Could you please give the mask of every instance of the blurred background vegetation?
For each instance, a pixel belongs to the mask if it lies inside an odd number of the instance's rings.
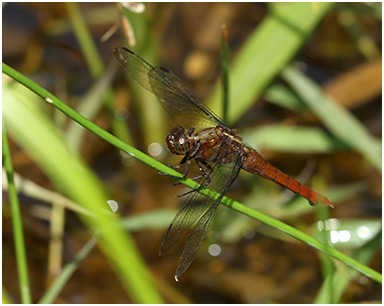
[[[241,173],[228,195],[252,208],[259,210],[323,241],[376,270],[381,272],[381,142],[382,120],[381,86],[382,10],[381,3],[269,3],[145,3],[124,7],[119,4],[75,4],[3,3],[3,62],[32,79],[90,120],[131,145],[165,163],[176,164],[179,159],[170,155],[164,146],[164,139],[172,125],[154,97],[126,79],[113,57],[113,49],[118,46],[128,46],[152,64],[161,64],[177,74],[192,91],[219,115],[223,115],[220,75],[222,28],[226,24],[230,54],[228,123],[268,160],[283,171],[326,195],[334,202],[335,209],[311,208],[306,201],[259,177]],[[162,258],[157,257],[161,239],[180,202],[176,196],[188,190],[182,186],[174,187],[171,179],[158,175],[156,170],[123,153],[69,119],[26,89],[13,83],[3,73],[3,119],[9,139],[13,166],[21,183],[17,182],[25,241],[32,301],[67,303],[123,303],[138,302],[199,303],[245,303],[380,302],[381,285],[285,234],[224,207],[220,207],[210,231],[190,268],[176,284],[173,278],[182,245]],[[2,299],[21,302],[6,181],[3,175],[3,285],[7,294]],[[93,221],[94,207],[107,210],[106,199],[118,201],[118,213],[99,222]],[[100,233],[100,248],[94,246]]]

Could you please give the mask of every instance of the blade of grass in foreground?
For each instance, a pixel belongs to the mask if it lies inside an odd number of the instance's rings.
[[[93,216],[79,215],[92,231],[100,231],[100,237],[99,244],[106,255],[124,287],[135,303],[160,303],[162,300],[154,286],[144,262],[132,238],[119,225],[118,215],[110,213],[107,203],[108,197],[102,184],[80,159],[77,155],[69,150],[61,135],[46,115],[37,108],[32,107],[35,95],[22,97],[17,97],[13,91],[18,91],[21,84],[3,82],[3,116],[5,124],[9,127],[9,132],[17,143],[34,159],[55,185],[57,189],[61,191],[75,202],[80,204],[93,213]],[[42,95],[47,103],[51,103],[50,97],[56,99],[46,91],[27,78],[13,71],[13,75],[23,84]],[[75,111],[70,110],[78,116]],[[8,71],[12,70],[8,66]]]
[[[3,63],[3,71],[25,86],[29,88],[38,95],[72,119],[76,121],[83,126],[92,132],[116,147],[161,172],[170,174],[176,176],[181,176],[181,174],[159,162],[120,140],[80,115],[73,110],[47,91],[39,86],[29,79],[22,75]],[[280,221],[252,209],[234,200],[224,197],[221,203],[241,213],[275,228],[339,260],[354,269],[358,271],[380,283],[381,283],[381,274],[338,251],[324,244],[312,237]],[[195,188],[198,186],[196,182],[190,179],[177,180],[189,188]],[[198,191],[205,196],[217,198],[218,194],[206,188],[202,188]]]
[[[12,224],[14,236],[17,268],[21,299],[22,303],[27,304],[31,303],[31,296],[29,279],[25,247],[22,223],[18,197],[13,177],[13,168],[10,150],[3,121],[2,132],[2,145],[3,159],[8,181],[8,191],[12,217]]]

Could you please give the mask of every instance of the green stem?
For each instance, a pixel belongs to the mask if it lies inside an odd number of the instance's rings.
[[[60,273],[41,299],[37,302],[40,304],[49,304],[54,302],[54,301],[67,283],[69,279],[73,274],[76,270],[78,266],[83,260],[92,250],[96,244],[98,240],[97,236],[93,236],[83,247],[75,256],[72,260],[63,267]]]
[[[221,58],[222,79],[223,93],[223,107],[222,118],[225,123],[227,123],[228,118],[229,96],[229,55],[228,34],[229,36],[228,31],[225,25],[223,25],[222,28],[221,52],[222,53]]]
[[[31,90],[68,116],[92,132],[116,147],[148,165],[158,170],[158,171],[176,176],[181,176],[179,173],[150,157],[133,147],[125,143],[83,117],[47,91],[29,79],[3,63],[2,66],[3,72],[7,74]],[[308,235],[286,224],[264,214],[254,210],[234,200],[224,197],[221,203],[241,213],[277,229],[339,260],[354,269],[371,278],[380,283],[382,282],[381,278],[381,274],[336,250]],[[176,179],[189,188],[195,188],[199,185],[194,181],[190,179],[180,180],[182,179]],[[218,194],[206,188],[199,189],[200,193],[209,197],[218,197]]]
[[[20,291],[22,304],[31,304],[31,296],[29,279],[23,232],[19,203],[16,189],[13,176],[13,169],[10,150],[4,124],[3,122],[2,131],[2,140],[3,160],[8,182],[8,191],[11,210],[12,218],[12,224],[14,235],[16,259],[18,275],[20,283]]]
[[[66,3],[70,19],[72,23],[74,32],[79,43],[83,54],[91,74],[94,79],[101,77],[105,70],[103,62],[98,52],[92,36],[80,11],[78,3]],[[126,142],[132,143],[132,138],[126,127],[124,120],[119,119],[115,114],[115,108],[114,104],[115,98],[114,93],[111,88],[108,88],[104,94],[105,106],[110,115],[113,130],[115,134]]]
[[[69,13],[69,17],[72,23],[73,27],[75,33],[83,53],[86,61],[93,77],[96,78],[102,75],[104,71],[104,67],[101,59],[97,51],[97,49],[94,43],[91,35],[81,15],[78,4],[70,2],[66,4]]]
[[[339,251],[300,231],[278,220],[254,210],[238,202],[225,197],[221,203],[241,213],[277,229],[309,245],[322,252],[331,256],[363,274],[379,283],[382,283],[382,277],[380,273],[358,262],[352,258],[347,256]]]

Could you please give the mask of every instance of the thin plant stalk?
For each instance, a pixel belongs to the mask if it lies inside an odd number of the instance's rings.
[[[10,127],[9,132],[13,138],[36,162],[57,188],[74,201],[93,213],[94,217],[82,215],[80,216],[91,232],[96,230],[100,232],[99,246],[105,255],[119,279],[121,284],[134,302],[139,303],[162,303],[163,300],[155,288],[148,269],[131,236],[118,226],[119,215],[111,212],[107,204],[110,197],[102,184],[79,156],[72,152],[63,138],[48,117],[39,110],[40,96],[35,96],[33,91],[21,88],[25,82],[11,82],[4,74],[3,111],[4,121]],[[43,90],[39,92],[44,95],[47,106],[54,102],[48,91]],[[30,80],[24,77],[27,83],[35,89],[42,89]],[[69,108],[73,114],[80,115]],[[80,116],[84,122],[88,120]],[[22,96],[17,94],[22,91]]]
[[[92,250],[96,244],[98,240],[97,236],[93,236],[82,248],[75,256],[72,260],[63,267],[60,274],[58,276],[52,283],[48,290],[46,291],[44,295],[38,302],[40,304],[48,304],[53,303],[63,288],[67,283],[69,279],[73,274],[76,270],[78,266],[84,259]]]
[[[222,74],[221,74],[223,90],[223,103],[222,118],[225,123],[227,123],[228,118],[229,96],[229,66],[230,68],[229,61],[229,46],[228,42],[229,38],[229,34],[226,26],[225,23],[222,27],[221,51],[221,64]]]
[[[2,140],[3,160],[8,182],[8,191],[11,210],[12,218],[12,224],[14,236],[17,270],[20,283],[20,294],[22,303],[27,304],[31,304],[31,294],[27,262],[24,239],[23,229],[20,210],[19,202],[13,176],[13,169],[10,150],[4,124],[3,122],[2,131]]]
[[[335,270],[334,264],[331,257],[327,253],[321,254],[322,270],[324,281],[327,279],[333,279]],[[329,219],[329,210],[325,207],[317,207],[316,212],[317,218],[323,225],[325,222],[325,220]],[[329,235],[329,231],[324,225],[323,228],[318,231],[319,240],[330,247],[328,240]],[[336,302],[335,299],[335,295],[333,286],[329,285],[326,289],[332,303]]]
[[[97,50],[97,48],[94,42],[91,34],[79,9],[79,4],[75,3],[66,3],[67,7],[74,31],[80,45],[89,69],[93,78],[96,79],[101,77],[104,73],[105,69],[101,58]],[[124,140],[125,142],[132,143],[132,138],[126,126],[125,122],[117,117],[115,111],[114,106],[115,96],[112,89],[108,88],[104,95],[105,105],[111,117],[112,128],[114,132],[119,138]]]
[[[96,47],[94,43],[91,35],[82,16],[79,8],[79,4],[71,2],[66,4],[71,22],[82,51],[83,53],[89,69],[94,79],[95,78],[100,77],[104,72],[104,68]]]

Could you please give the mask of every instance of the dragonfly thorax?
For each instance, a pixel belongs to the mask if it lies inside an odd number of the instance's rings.
[[[171,153],[179,155],[185,155],[192,150],[195,146],[195,139],[192,135],[194,129],[190,129],[188,130],[185,128],[178,126],[180,127],[176,127],[167,135],[166,139],[166,143]]]

